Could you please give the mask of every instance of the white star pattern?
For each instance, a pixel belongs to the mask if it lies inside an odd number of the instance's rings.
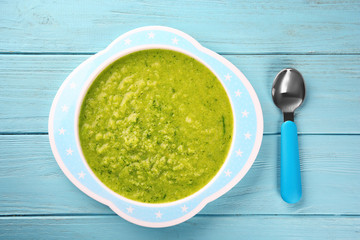
[[[79,173],[78,174],[79,179],[84,179],[84,178],[86,174],[82,171]]]
[[[133,213],[134,207],[133,209],[130,205],[130,207],[126,208],[128,213]]]
[[[228,73],[229,74],[225,75],[225,79],[229,81],[230,81],[232,76]]]
[[[157,218],[161,219],[163,214],[159,211],[156,213],[155,212],[156,218]]]
[[[76,88],[76,85],[73,81],[70,85],[71,90],[72,89]]]
[[[245,139],[250,139],[251,137],[251,135],[248,131],[245,135],[244,133]]]
[[[59,130],[59,135],[64,135],[66,130],[62,128],[60,129]]]
[[[68,112],[68,108],[69,110],[68,106],[64,105],[61,107],[63,112]]]
[[[182,212],[187,212],[188,208],[185,204],[182,208],[181,206]]]
[[[69,149],[66,150],[67,154],[68,155],[72,155],[73,151],[70,147]]]
[[[153,32],[149,32],[151,33],[148,33],[148,38],[150,39],[154,39],[155,35]]]
[[[243,153],[240,149],[237,151],[236,152],[237,156],[240,156],[241,157]]]
[[[239,91],[241,90],[237,90],[235,93],[237,97],[240,97],[242,93],[242,92]]]
[[[245,109],[242,113],[242,117],[248,117],[249,111],[248,113]]]
[[[227,177],[230,177],[232,172],[228,169],[228,170],[224,172]]]
[[[177,45],[179,40],[175,37],[172,39],[172,43]]]
[[[132,40],[128,38],[124,40],[124,41],[126,45],[130,45],[132,41]]]

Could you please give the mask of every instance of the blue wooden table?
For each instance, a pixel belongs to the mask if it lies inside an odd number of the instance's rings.
[[[35,0],[27,1],[1,0],[0,8],[0,239],[225,239],[360,239],[360,2],[355,0],[261,1],[217,1],[213,0],[168,2],[159,0],[125,1],[45,1]],[[205,46],[219,53],[236,65],[247,77],[255,89],[262,105],[264,117],[264,137],[260,152],[253,166],[243,180],[229,192],[217,200],[209,204],[196,216],[184,223],[170,228],[152,229],[136,226],[115,215],[111,210],[82,193],[66,178],[55,161],[50,148],[47,129],[48,116],[51,104],[57,90],[68,74],[84,60],[104,48],[114,39],[128,30],[145,25],[162,25],[176,28],[190,34]],[[298,204],[289,205],[282,201],[279,192],[279,144],[282,115],[272,102],[270,90],[274,76],[284,67],[294,67],[303,73],[308,91],[306,101],[296,114],[296,122],[298,126],[301,168],[303,183],[303,198]]]

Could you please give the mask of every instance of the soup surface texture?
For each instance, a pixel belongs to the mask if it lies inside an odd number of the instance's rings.
[[[133,200],[148,203],[160,203],[176,201],[194,193],[206,185],[217,173],[227,157],[233,136],[233,115],[230,103],[224,88],[215,75],[203,64],[187,55],[172,50],[156,49],[135,52],[120,58],[111,64],[99,74],[90,87],[84,98],[79,115],[79,135],[81,147],[86,161],[99,180],[116,193]]]

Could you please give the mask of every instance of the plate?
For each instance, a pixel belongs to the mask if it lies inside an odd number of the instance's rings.
[[[188,35],[176,29],[160,26],[149,26],[135,29],[120,36],[104,50],[92,56],[76,68],[66,79],[57,92],[50,111],[48,128],[51,147],[56,160],[61,169],[74,185],[89,196],[98,201],[108,206],[117,214],[123,218],[135,224],[148,227],[166,227],[175,225],[185,221],[199,212],[204,206],[227,192],[241,180],[251,167],[259,151],[263,134],[263,118],[260,103],[254,90],[250,83],[240,71],[226,59],[212,51],[202,46],[194,39]],[[121,196],[108,188],[94,175],[83,156],[78,139],[77,116],[84,92],[97,72],[114,59],[122,55],[141,49],[149,48],[161,48],[170,49],[182,52],[194,57],[202,62],[216,74],[227,92],[233,109],[234,119],[234,135],[228,157],[215,177],[202,189],[190,196],[180,200],[168,203],[150,204],[134,201]]]

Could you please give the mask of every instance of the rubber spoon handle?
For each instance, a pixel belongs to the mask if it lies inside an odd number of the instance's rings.
[[[299,155],[298,142],[297,129],[296,124],[292,121],[287,121],[282,124],[281,129],[281,195],[284,201],[288,203],[294,203],[298,202],[301,198],[302,194],[301,182],[300,167]]]

